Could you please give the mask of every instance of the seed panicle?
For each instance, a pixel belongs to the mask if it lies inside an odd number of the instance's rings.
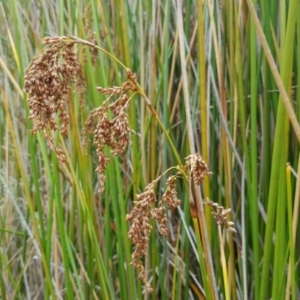
[[[25,71],[25,80],[24,91],[28,93],[29,118],[36,121],[31,133],[34,134],[42,130],[50,148],[56,152],[58,157],[62,161],[66,160],[62,150],[58,148],[54,145],[53,132],[59,130],[62,134],[66,134],[69,122],[69,114],[68,116],[66,105],[71,86],[74,85],[76,90],[82,93],[85,91],[85,82],[83,78],[82,68],[73,49],[74,42],[70,42],[67,37],[46,37],[43,41],[45,47],[31,62],[29,66]],[[53,115],[56,114],[58,121]]]
[[[98,159],[98,166],[95,170],[101,174],[100,187],[98,191],[99,193],[103,193],[104,189],[104,183],[106,178],[104,174],[106,167],[110,160],[108,156],[104,152],[105,146],[107,146],[110,150],[111,155],[116,156],[125,154],[129,141],[129,133],[133,133],[129,126],[127,111],[130,99],[131,99],[129,92],[136,91],[136,86],[128,79],[119,87],[111,87],[105,88],[101,87],[97,87],[97,90],[101,93],[109,96],[108,99],[103,102],[100,107],[93,110],[90,115],[85,125],[84,132],[86,138],[88,133],[93,135],[94,139],[93,143],[96,147],[96,152]],[[113,96],[118,96],[117,100],[109,104]],[[132,73],[127,70],[127,75]]]
[[[228,220],[228,215],[230,214],[231,210],[230,208],[226,209],[222,206],[217,203],[210,200],[208,200],[204,203],[208,205],[212,208],[212,213],[213,217],[218,225],[224,225],[229,232],[233,232],[236,233],[236,231],[234,227],[234,222]]]
[[[151,219],[157,221],[159,225],[159,229],[162,236],[168,236],[167,222],[168,220],[166,210],[166,206],[171,209],[175,209],[182,202],[177,198],[177,194],[175,188],[175,180],[177,179],[177,175],[167,178],[167,188],[160,201],[157,208],[152,206],[157,202],[156,195],[154,190],[157,179],[147,185],[144,192],[137,195],[137,201],[134,202],[134,208],[126,217],[126,221],[132,221],[132,224],[128,233],[128,236],[132,241],[135,246],[135,250],[132,254],[132,260],[131,264],[139,271],[139,277],[150,293],[153,290],[147,282],[144,266],[141,258],[147,256],[149,239],[152,227],[150,224]]]
[[[212,174],[209,170],[208,166],[207,165],[200,154],[196,153],[185,158],[186,164],[185,163],[185,168],[187,172],[190,176],[193,175],[193,179],[198,186],[202,181],[205,176],[208,175]]]
[[[153,220],[157,221],[161,235],[167,237],[169,232],[167,226],[168,219],[167,214],[167,208],[174,210],[180,205],[181,201],[177,197],[176,185],[175,184],[177,179],[182,176],[180,172],[169,177],[166,182],[166,189],[161,199],[158,204],[158,207],[153,207],[157,201],[154,189],[155,185],[160,178],[160,177],[156,179],[147,185],[144,192],[136,196],[138,200],[134,202],[134,209],[126,217],[127,221],[133,221],[129,231],[128,236],[132,241],[135,246],[134,252],[132,254],[132,265],[139,270],[139,276],[142,280],[143,284],[147,282],[145,271],[142,260],[142,258],[147,256],[149,238],[152,227],[149,222]],[[207,166],[200,155],[196,154],[197,155],[191,155],[186,158],[186,164],[183,171],[187,169],[189,176],[193,175],[200,184],[200,179],[202,180],[204,176],[210,174]]]

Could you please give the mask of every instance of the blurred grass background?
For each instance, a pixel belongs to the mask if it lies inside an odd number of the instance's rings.
[[[91,0],[40,1],[1,0],[0,5],[0,227],[0,290],[2,299],[127,299],[300,299],[299,244],[299,199],[300,186],[299,143],[289,120],[245,1],[184,0],[179,12],[179,1]],[[125,218],[137,193],[166,169],[177,164],[165,137],[140,98],[136,98],[130,105],[130,125],[139,135],[131,135],[131,143],[126,156],[112,159],[108,167],[105,193],[99,197],[95,152],[92,146],[85,150],[82,143],[82,129],[90,110],[100,105],[105,98],[96,91],[95,86],[107,87],[121,84],[125,77],[124,71],[101,52],[96,64],[78,52],[84,67],[87,90],[83,104],[76,94],[70,93],[67,105],[71,120],[68,136],[55,138],[67,153],[67,163],[63,166],[48,148],[42,135],[30,136],[32,122],[28,120],[28,109],[23,88],[24,70],[41,47],[44,36],[71,35],[86,38],[94,31],[97,44],[112,53],[134,72],[170,134],[182,159],[191,153],[186,122],[192,123],[196,149],[208,164],[213,174],[205,180],[201,189],[203,199],[210,199],[227,208],[231,206],[237,234],[229,234],[217,226],[207,206],[205,214],[218,295],[211,294],[206,282],[210,280],[202,266],[202,246],[190,215],[188,193],[183,186],[178,188],[178,194],[183,203],[181,209],[170,214],[170,235],[167,240],[160,236],[155,226],[150,239],[149,254],[145,262],[150,283],[154,290],[152,294],[145,292],[130,264],[132,248],[127,236],[128,228]],[[300,66],[300,1],[253,1],[266,38],[298,120],[300,116],[299,72]],[[183,76],[179,39],[183,40],[187,77]],[[187,93],[191,110],[187,112],[184,103],[184,88]],[[162,194],[165,186],[163,181],[157,189],[158,199]],[[183,36],[178,21],[178,12],[183,18]]]

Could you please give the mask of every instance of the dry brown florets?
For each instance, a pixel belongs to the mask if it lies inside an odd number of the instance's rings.
[[[133,221],[128,235],[135,246],[135,249],[132,255],[132,265],[139,270],[139,277],[149,290],[151,288],[147,283],[144,266],[141,258],[147,256],[148,243],[151,229],[150,220],[154,220],[158,222],[160,232],[162,236],[168,236],[168,231],[167,224],[168,220],[166,208],[173,210],[182,203],[177,197],[176,187],[175,183],[177,178],[181,176],[180,172],[175,175],[168,177],[166,184],[167,186],[162,198],[159,202],[157,207],[153,207],[153,205],[156,201],[156,195],[155,197],[154,187],[159,178],[149,184],[145,189],[145,191],[137,196],[137,200],[134,204],[134,208],[126,218],[129,221]],[[186,158],[185,170],[189,177],[193,177],[196,184],[200,184],[205,175],[209,175],[210,173],[207,165],[199,154],[191,155]],[[132,75],[129,75],[130,81],[134,82],[136,78]]]
[[[203,159],[200,154],[197,153],[193,155],[189,155],[186,159],[185,169],[190,177],[192,177],[195,183],[199,185],[203,181],[204,176],[212,174],[209,170],[207,165]],[[225,225],[228,231],[235,232],[234,225],[232,221],[227,220],[228,215],[231,211],[231,209],[223,209],[225,208],[210,200],[205,203],[212,208],[212,214],[218,225]]]
[[[135,249],[131,256],[132,260],[131,264],[137,269],[139,273],[138,277],[142,280],[143,283],[151,293],[152,289],[148,283],[146,278],[144,266],[141,257],[146,257],[147,255],[149,238],[152,227],[149,223],[151,215],[152,206],[156,201],[156,197],[154,189],[154,182],[152,182],[147,185],[144,192],[137,195],[137,201],[134,202],[134,207],[132,211],[126,217],[126,221],[132,221],[131,227],[128,233],[128,236],[132,241],[135,246]]]
[[[231,211],[231,209],[230,208],[226,209],[222,206],[221,206],[217,203],[210,200],[208,200],[204,203],[208,205],[212,208],[212,214],[218,225],[224,225],[228,231],[232,232],[236,232],[235,228],[234,227],[233,228],[234,224],[233,222],[228,220],[228,216]]]
[[[30,133],[35,134],[39,131],[43,131],[50,148],[56,151],[59,159],[63,161],[64,157],[62,150],[55,147],[53,139],[53,131],[59,130],[62,134],[66,133],[69,122],[69,117],[66,108],[66,102],[72,84],[74,84],[78,92],[82,93],[85,88],[85,83],[83,79],[82,70],[81,66],[77,59],[73,49],[74,42],[65,37],[46,37],[43,42],[45,47],[31,62],[29,66],[25,71],[25,80],[24,91],[28,93],[29,118],[37,121]],[[56,119],[56,116],[60,121],[60,128]]]
[[[135,91],[138,91],[138,86],[139,86],[137,81],[136,76],[128,67],[126,70],[128,81],[127,80],[128,84],[129,84],[135,88]]]
[[[202,181],[204,177],[204,176],[212,174],[209,170],[208,166],[207,165],[200,154],[196,153],[185,158],[186,164],[185,163],[185,168],[190,177],[192,176],[195,183],[199,185]]]
[[[134,209],[126,217],[127,221],[132,221],[132,225],[129,231],[128,236],[132,241],[135,246],[135,249],[132,255],[132,265],[139,270],[139,277],[150,292],[152,289],[147,282],[145,271],[141,258],[147,256],[149,238],[152,227],[150,224],[151,219],[157,221],[159,225],[159,229],[162,236],[168,236],[167,222],[168,220],[166,209],[168,207],[173,210],[182,202],[177,198],[177,194],[175,188],[175,181],[178,177],[178,174],[167,178],[167,188],[160,201],[157,208],[153,207],[153,204],[157,201],[154,189],[155,184],[160,178],[160,177],[146,186],[145,191],[137,196],[137,200],[134,204]]]
[[[180,206],[181,201],[177,198],[177,194],[176,189],[175,182],[178,177],[178,175],[173,175],[175,176],[170,176],[167,180],[166,185],[167,183],[167,188],[165,192],[162,197],[162,202],[167,204],[170,208],[171,209],[175,209],[179,204]]]
[[[101,173],[100,187],[99,191],[101,194],[104,190],[104,185],[105,177],[104,172],[109,161],[109,159],[104,152],[105,146],[110,147],[110,153],[115,156],[125,154],[129,141],[129,132],[133,132],[129,127],[127,112],[126,113],[130,99],[129,91],[136,91],[136,87],[128,78],[128,81],[124,82],[121,87],[107,87],[109,88],[98,87],[97,90],[105,95],[109,95],[108,99],[102,103],[100,107],[92,111],[86,123],[84,131],[86,137],[88,132],[94,135],[94,139],[93,143],[96,147],[98,162],[97,172]],[[117,100],[109,104],[113,96],[118,96]]]

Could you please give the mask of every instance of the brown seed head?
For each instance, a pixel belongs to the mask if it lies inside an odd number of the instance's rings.
[[[66,102],[72,84],[74,84],[77,90],[82,90],[85,85],[83,78],[81,66],[77,60],[75,54],[72,49],[73,43],[67,42],[66,37],[45,37],[43,44],[47,46],[32,60],[29,66],[25,71],[25,80],[24,91],[28,93],[29,118],[36,121],[31,133],[35,134],[39,131],[44,131],[45,137],[51,149],[55,150],[58,155],[59,159],[64,160],[64,156],[61,150],[54,146],[53,136],[51,132],[58,130],[63,134],[66,133],[69,122],[69,117],[66,108]],[[55,118],[54,114],[56,114],[61,123],[60,128]]]
[[[95,135],[93,144],[96,146],[98,159],[98,166],[96,171],[103,174],[109,161],[109,159],[104,153],[105,146],[109,147],[111,155],[117,156],[125,154],[129,141],[129,132],[133,132],[129,127],[128,117],[126,112],[129,104],[130,98],[128,93],[134,89],[134,87],[130,82],[126,81],[121,87],[112,87],[106,88],[98,87],[97,90],[105,95],[109,95],[108,99],[102,103],[100,107],[92,111],[86,123],[84,131],[85,138],[88,133]],[[103,193],[105,176],[102,175],[100,185],[101,187],[99,191]],[[117,100],[116,100],[110,104],[109,103],[114,96],[118,96]]]
[[[162,199],[161,201],[167,204],[170,208],[174,210],[179,204],[180,206],[181,201],[177,198],[177,194],[176,189],[175,182],[178,176],[176,175],[172,176],[170,176],[167,180],[167,188],[165,192],[162,197]]]
[[[211,173],[207,165],[203,159],[200,154],[196,153],[198,154],[190,155],[184,159],[186,160],[185,168],[190,176],[192,175],[195,182],[195,183],[199,185],[202,181],[205,175],[210,175]]]
[[[226,209],[222,206],[221,206],[217,203],[210,200],[208,200],[204,203],[208,205],[212,208],[212,214],[218,225],[222,225],[226,226],[227,230],[232,232],[236,232],[235,228],[234,227],[234,222],[233,222],[227,219],[231,211],[231,209],[230,208]]]
[[[145,271],[141,258],[147,256],[149,238],[152,227],[149,222],[150,222],[152,208],[152,204],[156,202],[156,198],[154,190],[154,183],[152,182],[146,186],[145,191],[137,196],[138,201],[134,202],[134,209],[126,217],[126,221],[132,221],[131,227],[128,233],[128,236],[132,241],[135,246],[135,250],[132,254],[132,260],[131,264],[139,270],[139,277],[149,290],[151,290],[151,288],[147,283]]]
[[[167,237],[169,232],[167,226],[168,219],[166,211],[166,206],[173,210],[180,204],[180,200],[177,197],[175,186],[175,181],[179,174],[167,178],[167,188],[160,201],[157,208],[152,206],[156,201],[154,187],[156,183],[160,178],[160,177],[146,186],[145,191],[137,196],[137,200],[134,204],[134,209],[125,217],[129,221],[133,221],[129,231],[128,236],[132,241],[135,246],[135,249],[132,255],[132,265],[139,270],[139,277],[148,289],[150,288],[147,282],[146,276],[142,260],[147,254],[149,238],[152,227],[149,222],[153,220],[157,221],[161,235]]]

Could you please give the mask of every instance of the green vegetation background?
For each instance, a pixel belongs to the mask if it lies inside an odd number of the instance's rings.
[[[2,299],[184,299],[299,299],[299,208],[300,190],[299,143],[274,79],[274,69],[270,69],[266,57],[273,56],[297,119],[300,120],[300,76],[300,1],[253,1],[271,53],[264,52],[246,1],[185,0],[180,10],[179,1],[136,1],[132,0],[102,1],[58,0],[54,1],[2,0],[0,4],[0,253],[0,291]],[[95,172],[96,163],[94,147],[83,148],[82,128],[91,109],[98,107],[105,98],[96,91],[95,86],[114,86],[123,83],[125,73],[111,60],[101,52],[95,65],[79,51],[88,88],[83,107],[76,94],[70,93],[67,105],[71,120],[67,137],[56,136],[56,140],[68,154],[66,164],[62,165],[48,148],[42,135],[32,136],[28,132],[32,128],[23,87],[24,70],[37,52],[41,50],[43,36],[70,35],[86,38],[93,31],[97,44],[112,53],[134,72],[170,134],[182,159],[190,154],[189,133],[194,136],[196,149],[208,164],[213,174],[205,180],[201,189],[203,199],[210,199],[232,210],[231,218],[238,233],[232,234],[217,226],[208,207],[204,209],[218,295],[211,293],[210,280],[203,264],[202,242],[199,238],[197,220],[191,218],[187,191],[178,185],[178,194],[182,202],[181,208],[170,214],[170,237],[163,239],[154,224],[149,246],[149,254],[145,261],[150,284],[155,289],[151,295],[146,292],[130,264],[132,248],[127,235],[128,227],[125,218],[137,193],[165,170],[177,163],[164,135],[141,99],[137,98],[130,105],[130,126],[139,134],[131,136],[131,143],[126,156],[112,159],[108,167],[105,192],[101,197],[97,193],[99,177]],[[163,194],[165,177],[157,189],[158,198]],[[190,111],[185,108],[184,97],[188,100]],[[187,128],[188,121],[192,123],[193,133]],[[183,16],[183,25],[178,20],[178,14]]]

